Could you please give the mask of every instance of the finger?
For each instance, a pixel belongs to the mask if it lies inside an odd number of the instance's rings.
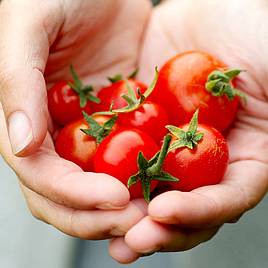
[[[122,264],[128,264],[133,262],[137,260],[141,255],[141,254],[134,251],[130,248],[128,246],[125,242],[124,239],[124,237],[120,237],[110,240],[109,247],[109,253],[112,258],[118,262]]]
[[[125,240],[127,246],[131,248],[135,252],[147,254],[159,251],[164,252],[180,251],[184,251],[192,248],[208,240],[214,236],[218,232],[219,227],[215,227],[210,229],[198,230],[181,230],[174,226],[163,225],[152,220],[147,216],[139,222],[126,233]]]
[[[2,155],[8,163],[15,171],[23,184],[35,192],[57,203],[70,207],[78,209],[100,208],[103,209],[118,209],[126,206],[129,201],[129,193],[126,187],[118,180],[106,174],[98,174],[87,172],[83,172],[78,166],[71,162],[61,158],[55,153],[51,137],[48,135],[42,145],[37,152],[27,157],[19,158],[13,155],[9,143],[6,142],[8,137],[4,118],[0,108],[0,151]]]
[[[175,191],[167,192],[156,197],[149,205],[148,212],[152,219],[162,223],[171,224],[177,224],[184,226],[196,228],[207,228],[210,226],[217,226],[227,222],[232,222],[233,219],[238,217],[246,211],[252,208],[260,201],[267,191],[268,177],[268,166],[264,163],[252,160],[245,160],[232,163],[229,167],[224,180],[221,184],[210,186],[202,187],[191,192],[183,192]]]
[[[88,239],[93,240],[98,239],[105,239],[117,236],[122,236],[144,216],[144,209],[140,209],[140,207],[146,205],[139,200],[131,202],[125,209],[119,210],[104,211],[100,210],[84,211],[68,208],[53,202],[37,194],[21,184],[22,189],[27,201],[29,207],[33,215],[37,218],[52,225],[61,231],[69,235],[83,239]]]
[[[29,154],[36,150],[40,145],[45,137],[47,130],[48,113],[46,95],[46,85],[43,75],[49,51],[50,42],[53,41],[50,32],[58,27],[55,25],[50,25],[51,29],[46,28],[47,23],[44,22],[49,20],[52,24],[56,20],[51,17],[58,17],[57,10],[53,5],[43,3],[46,1],[2,1],[0,9],[0,30],[1,34],[0,47],[0,100],[3,106],[4,112],[8,127],[9,137],[13,153],[18,156],[24,156]]]

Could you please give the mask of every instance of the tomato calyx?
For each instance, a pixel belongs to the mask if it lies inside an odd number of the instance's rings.
[[[166,126],[166,127],[175,138],[175,139],[169,148],[169,152],[176,149],[186,147],[190,149],[194,149],[202,139],[204,135],[203,133],[199,132],[197,132],[198,124],[198,110],[196,110],[189,124],[189,127],[187,131],[184,131],[183,129],[170,125]]]
[[[107,78],[112,84],[118,82],[122,80],[124,80],[123,75],[121,74],[117,74],[115,75]],[[127,79],[135,79],[139,71],[139,70],[137,67],[134,71],[127,76]]]
[[[90,136],[96,139],[96,143],[99,144],[103,141],[103,139],[109,135],[113,128],[117,119],[117,115],[112,117],[102,125],[97,122],[93,117],[88,115],[87,113],[83,111],[83,115],[85,120],[88,124],[89,125],[89,129],[81,129],[81,131]]]
[[[111,104],[110,109],[109,111],[105,111],[97,112],[94,114],[103,115],[117,115],[119,114],[132,112],[140,108],[141,106],[149,96],[150,96],[154,89],[158,79],[158,70],[156,66],[155,71],[155,75],[153,80],[145,92],[142,94],[139,88],[137,90],[138,94],[138,98],[136,95],[135,91],[130,85],[127,79],[125,81],[128,91],[128,93],[121,96],[127,103],[127,106],[124,107],[119,109],[113,109],[113,103]]]
[[[165,136],[163,144],[161,150],[157,153],[156,153],[154,157],[149,160],[145,158],[142,152],[139,152],[137,159],[137,163],[140,170],[134,175],[129,178],[128,183],[128,188],[140,181],[142,186],[143,194],[145,201],[150,202],[150,188],[152,180],[177,182],[179,180],[168,173],[163,171],[162,168],[163,163],[167,155],[169,147],[172,138],[169,134]]]
[[[226,95],[231,102],[236,96],[240,97],[244,102],[246,99],[246,94],[242,92],[231,85],[230,82],[242,72],[242,70],[238,69],[232,69],[224,71],[216,70],[214,71],[209,75],[205,86],[208,92],[209,91],[213,96],[220,97]]]
[[[79,78],[72,65],[70,67],[70,71],[72,75],[73,79],[73,82],[70,82],[68,83],[71,88],[74,92],[76,92],[79,97],[80,103],[80,107],[83,108],[86,106],[88,101],[91,101],[96,103],[100,103],[100,99],[92,94],[90,93],[94,91],[93,87],[90,85],[83,85],[82,81]]]

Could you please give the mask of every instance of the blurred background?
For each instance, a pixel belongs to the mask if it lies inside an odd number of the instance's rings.
[[[0,268],[104,268],[114,268],[127,267],[124,265],[120,265],[111,259],[107,252],[107,241],[84,241],[67,236],[56,230],[52,227],[33,218],[28,209],[18,185],[16,176],[0,157],[0,177],[1,181],[0,196]],[[166,253],[156,254],[150,257],[142,258],[134,264],[126,266],[132,268],[163,268],[163,266],[170,268],[180,267],[189,268],[206,268],[210,267],[219,268],[263,268],[267,267],[268,261],[268,196],[254,209],[241,218],[239,222],[235,224],[227,224],[222,228],[214,239],[187,252],[175,253]],[[160,1],[158,0],[151,0],[156,4]]]
[[[66,236],[52,227],[33,218],[28,210],[22,194],[19,188],[16,176],[0,157],[0,176],[1,180],[0,197],[0,268],[53,268],[109,268],[126,267],[115,262],[109,257],[107,251],[107,242],[84,241]],[[191,251],[179,253],[159,254],[143,258],[133,265],[126,266],[132,268],[163,268],[163,266],[170,268],[180,267],[191,268],[205,268],[209,267],[222,268],[263,268],[267,267],[268,261],[268,197],[266,197],[256,208],[248,213],[235,224],[227,224],[221,229],[216,237],[207,243],[201,245]]]

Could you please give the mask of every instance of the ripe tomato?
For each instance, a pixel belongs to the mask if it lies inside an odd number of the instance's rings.
[[[81,167],[85,171],[93,171],[93,159],[95,155],[98,145],[95,138],[85,134],[80,129],[89,129],[89,126],[85,119],[80,119],[72,122],[68,124],[62,129],[60,131],[56,139],[55,144],[55,148],[57,153],[62,157],[75,163]],[[102,125],[110,119],[110,117],[98,115],[94,116],[94,120],[101,125]],[[113,131],[118,127],[114,124]]]
[[[221,181],[227,168],[229,156],[227,143],[219,131],[207,125],[200,124],[197,129],[197,132],[204,134],[203,138],[199,141],[195,148],[191,149],[184,147],[176,149],[170,152],[165,160],[163,168],[165,171],[178,178],[179,182],[168,183],[172,189],[183,191],[189,191],[202,186],[216,184]],[[189,124],[180,127],[187,132]]]
[[[231,100],[227,97],[227,93],[220,96],[215,96],[208,91],[205,86],[209,75],[216,70],[226,71],[226,65],[215,58],[205,53],[194,51],[182,53],[169,60],[161,69],[159,73],[159,78],[155,89],[152,95],[152,99],[164,107],[168,114],[171,123],[175,125],[180,125],[188,122],[197,108],[199,108],[199,122],[210,125],[221,131],[225,130],[233,121],[237,112],[239,101],[237,94],[238,90],[233,89],[234,98]],[[224,86],[232,86],[231,79],[228,83],[226,82]]]
[[[118,124],[127,127],[133,127],[139,129],[147,134],[151,137],[158,143],[159,143],[167,132],[165,127],[168,123],[168,117],[166,111],[159,105],[149,101],[145,101],[141,107],[134,111],[127,113],[123,113],[119,115],[118,120]]]
[[[82,112],[83,110],[90,114],[91,114],[91,109],[89,101],[84,108],[80,108],[80,100],[77,94],[70,86],[66,81],[62,81],[55,84],[52,88],[48,90],[48,107],[51,115],[54,121],[61,125],[64,125],[74,120],[82,117]]]
[[[139,152],[142,152],[144,156],[148,159],[152,157],[157,153],[159,149],[155,142],[146,134],[138,129],[130,128],[119,128],[118,130],[110,134],[99,146],[96,152],[94,160],[94,168],[95,172],[102,173],[106,173],[111,175],[118,179],[123,183],[127,185],[129,177],[135,174],[138,170],[137,159]],[[129,188],[131,198],[138,198],[143,196],[142,187],[140,181]],[[150,190],[153,191],[157,184],[157,181],[152,181]]]
[[[127,103],[120,95],[127,94],[128,90],[125,80],[121,80],[111,84],[110,86],[103,88],[98,92],[97,97],[102,101],[98,104],[93,104],[93,108],[94,112],[107,111],[109,110],[112,103],[113,103],[113,109],[119,109],[124,107],[128,104]],[[133,79],[129,79],[127,80],[129,84],[135,91],[138,96],[137,89],[139,88],[142,94],[143,93],[144,93],[147,88],[147,86],[141,82],[138,81]]]
[[[53,120],[60,125],[64,125],[74,120],[82,117],[82,111],[86,111],[89,115],[91,112],[89,101],[92,102],[99,103],[99,99],[93,95],[92,96],[93,87],[89,85],[84,85],[80,79],[72,66],[70,66],[70,71],[74,80],[68,82],[66,81],[61,81],[55,84],[48,92],[48,107]]]

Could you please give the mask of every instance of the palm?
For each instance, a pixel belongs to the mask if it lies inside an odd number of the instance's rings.
[[[239,113],[236,121],[228,136],[230,148],[230,168],[223,183],[237,187],[247,184],[247,187],[258,188],[263,195],[266,191],[267,177],[267,158],[266,148],[268,141],[267,133],[268,129],[268,91],[266,87],[266,78],[265,74],[268,70],[268,66],[264,59],[262,48],[268,40],[265,26],[268,9],[263,0],[253,1],[246,0],[230,1],[182,1],[166,1],[154,11],[149,27],[141,55],[141,75],[144,80],[152,76],[152,66],[163,64],[167,58],[179,52],[190,50],[201,50],[206,51],[218,57],[231,66],[248,70],[242,75],[238,85],[248,96],[247,104]],[[257,200],[253,197],[252,203],[246,205],[254,206],[259,200],[260,195]],[[256,33],[256,22],[263,27],[259,29],[258,36]],[[254,177],[258,178],[258,180],[251,179]],[[157,44],[154,40],[158,40]]]
[[[86,81],[98,86],[104,82],[107,75],[112,75],[119,72],[131,72],[136,67],[139,44],[149,11],[149,5],[145,0],[135,1],[120,1],[104,1],[104,3],[96,3],[96,1],[80,1],[70,2],[71,8],[67,9],[67,13],[65,14],[64,23],[51,47],[46,70],[46,79],[47,83],[53,83],[63,78],[70,76],[69,69],[70,64],[73,64],[78,72]],[[141,10],[140,12],[133,12],[133,10]]]
[[[230,149],[230,165],[222,183],[218,185],[199,188],[189,193],[164,193],[153,200],[149,206],[149,216],[131,229],[126,235],[125,242],[112,242],[110,249],[111,255],[119,261],[123,261],[114,251],[117,247],[126,252],[124,261],[132,261],[136,259],[139,255],[129,253],[129,247],[136,252],[145,253],[149,250],[177,251],[188,249],[212,237],[223,223],[232,221],[257,204],[266,192],[268,187],[268,156],[266,150],[268,142],[268,92],[266,88],[268,66],[265,61],[267,57],[265,49],[268,39],[267,31],[268,21],[267,22],[268,7],[264,0],[253,1],[249,0],[224,1],[216,0],[170,0],[164,2],[154,10],[148,26],[140,57],[140,79],[147,81],[153,76],[153,66],[160,66],[169,58],[178,53],[189,50],[198,50],[205,51],[219,58],[232,67],[239,67],[248,71],[241,75],[238,87],[248,94],[246,106],[240,108],[236,121],[227,136]],[[178,228],[172,229],[156,224],[152,219],[159,223],[166,224],[175,224]],[[142,232],[146,232],[145,238],[136,239]],[[167,207],[166,204],[175,204]],[[185,228],[189,230],[184,232]]]

